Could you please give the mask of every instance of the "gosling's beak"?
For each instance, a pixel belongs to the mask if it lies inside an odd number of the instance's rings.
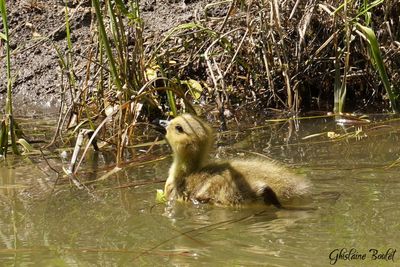
[[[159,125],[165,129],[166,129],[170,122],[169,120],[159,120],[158,123],[159,121]]]
[[[156,130],[161,133],[165,135],[166,133],[166,128],[170,122],[171,121],[165,120],[156,119],[152,121],[152,123],[155,127],[155,131]]]

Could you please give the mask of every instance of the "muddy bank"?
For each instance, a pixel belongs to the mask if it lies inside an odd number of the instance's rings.
[[[62,78],[57,49],[64,55],[68,52],[65,23],[65,3],[61,0],[43,1],[17,0],[7,2],[8,15],[12,53],[11,63],[12,67],[14,101],[16,113],[24,114],[29,113],[56,112],[60,101]],[[182,23],[192,20],[195,13],[203,8],[207,1],[144,0],[140,3],[142,15],[145,25],[145,37],[148,45],[159,42],[164,32]],[[68,10],[70,18],[71,36],[75,57],[74,68],[81,72],[76,73],[77,82],[83,86],[80,78],[85,70],[86,59],[91,48],[97,45],[93,40],[96,30],[93,13],[90,0],[82,1],[69,1]],[[5,52],[1,48],[1,55],[2,63],[0,69],[0,78],[2,82],[0,86],[0,107],[4,106],[6,91]]]
[[[140,5],[140,15],[143,22],[143,59],[149,62],[149,56],[153,60],[146,67],[162,66],[163,72],[157,76],[173,80],[187,92],[187,87],[179,81],[196,80],[203,86],[202,101],[218,107],[218,111],[221,115],[225,106],[231,110],[252,108],[254,112],[265,109],[283,110],[295,113],[306,110],[333,110],[334,88],[339,88],[343,82],[347,86],[346,111],[371,112],[391,111],[388,95],[369,51],[368,43],[356,28],[355,21],[371,28],[375,33],[392,88],[399,89],[400,77],[398,70],[400,66],[400,3],[396,1],[386,1],[363,11],[364,6],[354,2],[350,3],[348,12],[343,12],[335,1],[311,1],[299,4],[295,1],[280,1],[268,3],[254,1],[240,2],[216,2],[209,0],[141,0]],[[16,108],[25,112],[28,105],[55,110],[62,98],[61,92],[68,92],[67,72],[60,67],[60,60],[67,57],[68,49],[65,22],[65,5],[63,1],[17,0],[8,3],[12,60],[13,85]],[[99,61],[98,37],[96,17],[90,0],[70,0],[68,5],[71,33],[73,66],[75,83],[74,90],[79,91],[87,87],[94,95],[99,78],[94,67]],[[166,32],[184,23],[192,23],[186,28],[182,28],[165,40]],[[130,39],[129,55],[135,35],[135,27],[125,27]],[[6,88],[4,81],[0,86],[0,99],[3,106]],[[142,68],[139,88],[146,82]],[[0,78],[5,81],[4,63],[2,64]],[[101,66],[109,74],[107,64]],[[346,37],[351,30],[351,39]],[[364,15],[370,11],[370,18]],[[4,60],[4,50],[0,56]],[[347,49],[351,57],[346,57]],[[130,86],[132,91],[139,90]],[[111,94],[116,93],[112,87]]]

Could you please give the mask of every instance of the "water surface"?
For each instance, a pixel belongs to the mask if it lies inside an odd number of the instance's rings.
[[[171,158],[162,158],[170,152],[166,144],[155,146],[151,155],[145,154],[143,150],[137,150],[137,155],[149,157],[151,163],[127,167],[103,181],[87,185],[86,189],[79,190],[67,180],[54,172],[48,163],[57,171],[68,164],[57,153],[47,156],[48,164],[41,156],[11,157],[0,162],[0,261],[2,266],[242,266],[328,266],[338,251],[348,252],[353,248],[352,255],[366,254],[366,259],[338,260],[335,266],[395,266],[399,264],[400,251],[394,255],[394,260],[372,260],[369,249],[376,249],[383,253],[400,249],[399,207],[400,195],[399,167],[390,167],[400,157],[399,136],[400,125],[397,121],[369,124],[362,127],[342,127],[335,124],[332,118],[317,119],[275,123],[267,122],[258,127],[240,132],[233,131],[220,135],[213,157],[232,157],[264,155],[294,167],[313,182],[312,202],[307,205],[307,209],[293,210],[278,210],[272,207],[225,208],[181,203],[171,207],[155,203],[155,191],[163,187],[162,180],[166,178]],[[112,152],[91,153],[81,172],[81,179],[96,179],[111,168],[113,160]],[[335,139],[329,138],[327,132],[339,134]]]

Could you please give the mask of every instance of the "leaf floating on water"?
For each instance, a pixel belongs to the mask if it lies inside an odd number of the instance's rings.
[[[156,192],[156,202],[158,203],[162,203],[162,204],[167,202],[167,199],[162,189],[157,189]]]
[[[313,134],[303,137],[302,140],[310,139],[316,137],[323,136],[327,133],[315,133],[317,134]]]
[[[20,139],[16,142],[18,143],[23,146],[23,147],[26,153],[27,152],[32,152],[34,150],[32,146],[24,139],[20,138],[22,139]]]
[[[345,126],[346,125],[361,125],[370,123],[371,121],[365,118],[351,117],[343,117],[335,119],[336,123],[339,125]]]
[[[0,189],[24,189],[29,187],[30,186],[19,184],[11,184],[9,185],[0,185]]]
[[[338,137],[343,137],[343,135],[336,133],[332,131],[327,131],[329,132],[323,132],[309,135],[302,138],[302,140],[305,140],[317,137],[321,137],[321,136],[325,137],[326,136],[331,139],[340,138]]]
[[[327,132],[327,137],[332,139],[340,137],[341,135],[331,131],[329,132]]]

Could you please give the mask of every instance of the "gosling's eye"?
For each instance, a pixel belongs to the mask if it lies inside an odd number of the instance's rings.
[[[178,125],[176,126],[175,127],[176,131],[179,133],[183,133],[184,131],[182,127],[183,126]]]

